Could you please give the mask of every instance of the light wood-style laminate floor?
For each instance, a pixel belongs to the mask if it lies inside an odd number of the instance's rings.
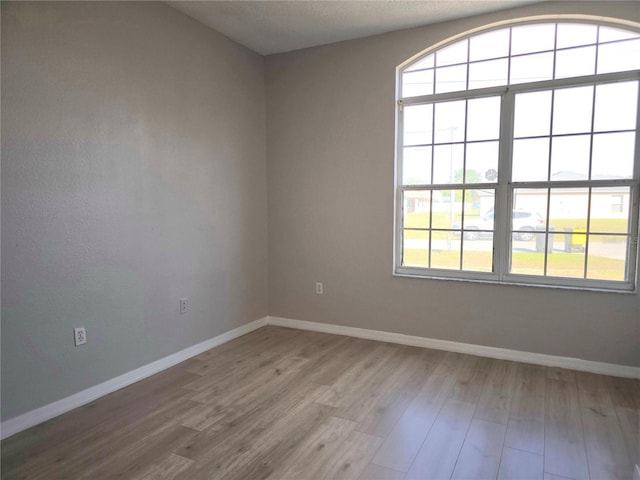
[[[12,437],[2,443],[2,479],[297,479],[535,479],[632,479],[632,459],[638,450],[638,415],[640,407],[640,385],[638,381],[339,336],[267,326],[88,405]]]

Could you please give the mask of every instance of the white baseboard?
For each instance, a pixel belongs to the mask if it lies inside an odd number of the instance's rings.
[[[640,367],[629,366],[597,362],[575,358],[543,354],[500,348],[421,337],[381,331],[283,318],[268,316],[266,322],[270,325],[362,338],[400,344],[463,353],[485,357],[529,363],[621,377],[634,378],[640,378]]]
[[[19,432],[74,409],[171,367],[190,358],[266,325],[272,325],[381,341],[400,344],[469,354],[486,357],[516,361],[629,378],[640,378],[640,368],[571,358],[456,342],[402,334],[269,316],[254,321],[173,354],[57,401],[5,421],[0,424],[0,438],[5,439]],[[635,470],[636,480],[640,480],[640,470],[637,465]]]
[[[24,430],[67,412],[164,370],[210,349],[225,343],[266,325],[269,317],[265,317],[246,324],[153,362],[62,399],[2,422],[0,426],[0,438],[4,439]]]

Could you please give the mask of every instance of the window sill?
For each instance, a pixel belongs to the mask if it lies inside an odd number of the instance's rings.
[[[479,283],[495,285],[542,288],[579,291],[607,293],[622,294],[629,294],[633,295],[637,293],[636,286],[625,283],[621,285],[621,288],[609,288],[593,286],[564,285],[554,284],[537,283],[524,280],[520,281],[511,279],[506,280],[502,280],[486,278],[462,277],[439,275],[437,273],[427,274],[423,272],[409,271],[394,271],[393,277],[451,281],[458,282]],[[628,285],[628,289],[623,287]]]

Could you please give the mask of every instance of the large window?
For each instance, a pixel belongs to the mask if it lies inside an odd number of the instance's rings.
[[[398,107],[395,268],[396,274],[629,291],[634,290],[638,247],[639,137],[640,33],[610,26],[580,23],[538,23],[511,26],[471,36],[424,55],[399,70]]]

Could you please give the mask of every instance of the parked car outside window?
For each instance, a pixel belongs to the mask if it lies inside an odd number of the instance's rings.
[[[533,239],[536,231],[539,227],[544,226],[544,221],[542,217],[535,212],[523,210],[514,210],[512,217],[514,236],[514,240],[529,241]],[[489,212],[485,213],[482,217],[476,220],[466,220],[464,226],[464,238],[468,240],[475,240],[482,237],[487,237],[493,235],[494,225],[494,214],[493,210],[489,210]],[[453,223],[453,229],[461,229],[460,223]],[[460,232],[455,232],[456,236],[460,236]]]

